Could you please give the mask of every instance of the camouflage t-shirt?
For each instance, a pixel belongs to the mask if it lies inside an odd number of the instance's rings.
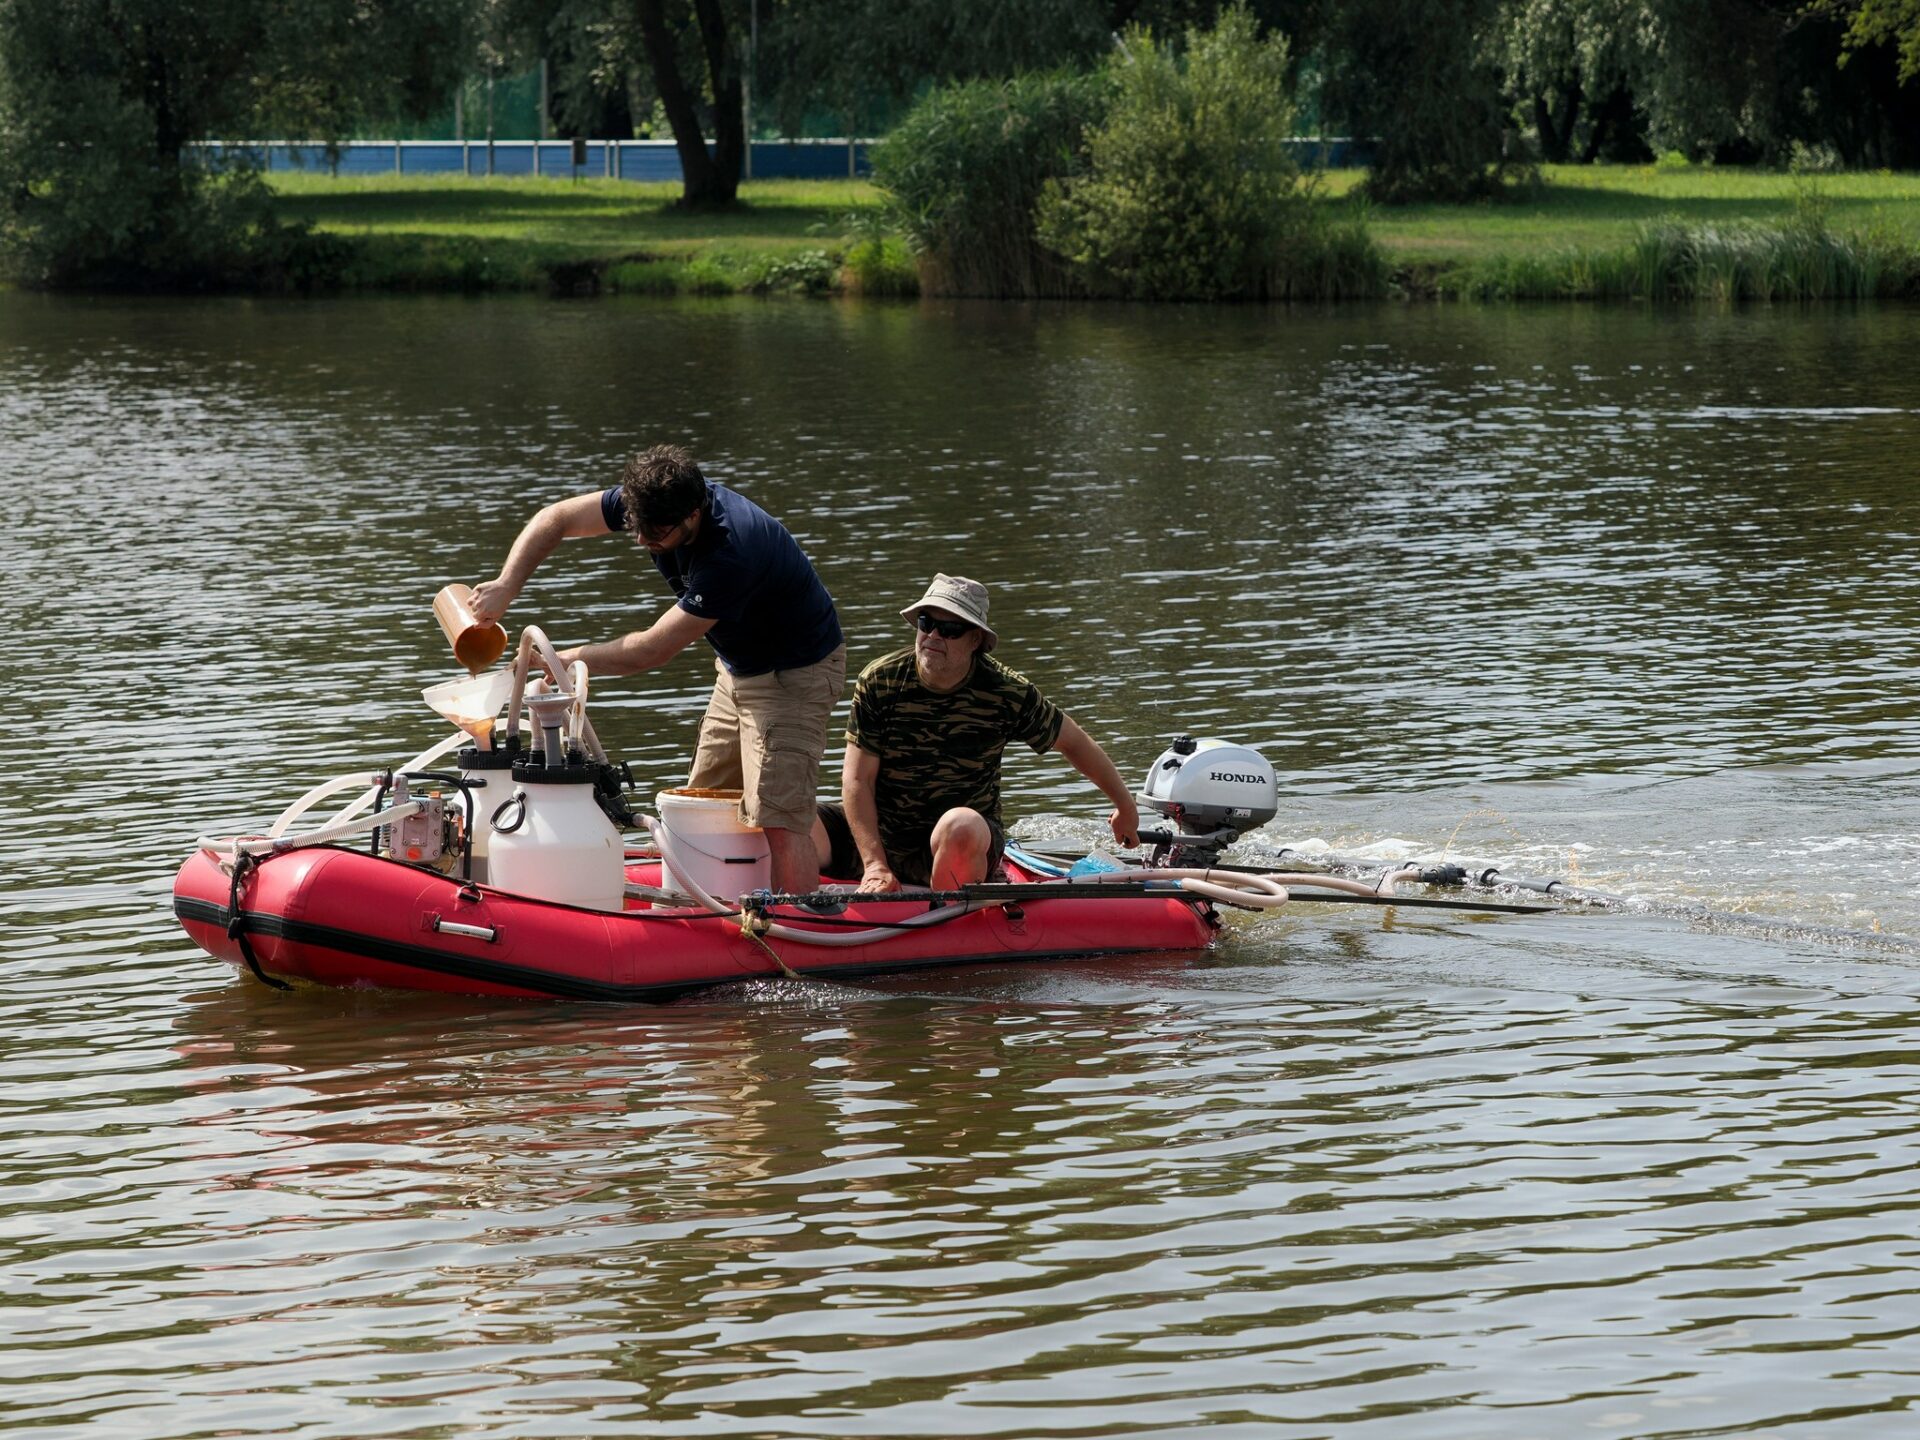
[[[920,683],[911,647],[873,662],[857,677],[846,739],[881,760],[875,794],[882,842],[890,853],[909,853],[922,846],[943,812],[956,806],[967,806],[998,823],[1001,757],[1007,741],[1018,738],[1040,754],[1054,747],[1065,718],[1031,681],[985,654],[977,655],[968,678],[952,692],[941,694]]]

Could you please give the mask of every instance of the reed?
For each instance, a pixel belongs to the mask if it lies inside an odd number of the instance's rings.
[[[920,281],[912,253],[903,236],[880,234],[857,238],[847,250],[839,277],[840,288],[847,294],[869,297],[913,297],[920,293]]]
[[[1466,298],[1496,300],[1539,299],[1624,299],[1715,303],[1861,300],[1910,292],[1920,285],[1920,255],[1909,238],[1891,226],[1837,232],[1818,205],[1805,206],[1781,223],[1740,222],[1723,224],[1664,219],[1642,225],[1630,244],[1614,251],[1568,246],[1542,252],[1496,255],[1468,267],[1449,290]]]
[[[1306,223],[1284,248],[1268,288],[1271,297],[1290,300],[1335,300],[1380,298],[1392,292],[1391,264],[1371,234],[1364,210],[1334,219],[1325,203],[1315,200],[1306,212]]]

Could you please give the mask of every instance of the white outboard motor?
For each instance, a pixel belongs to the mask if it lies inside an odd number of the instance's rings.
[[[1276,771],[1259,752],[1249,747],[1180,735],[1153,764],[1139,798],[1143,804],[1174,821],[1175,831],[1142,835],[1156,846],[1150,865],[1206,864],[1241,835],[1270,821],[1279,809]]]

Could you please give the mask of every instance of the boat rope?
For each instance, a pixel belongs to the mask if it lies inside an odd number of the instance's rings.
[[[246,917],[241,904],[241,891],[247,878],[260,867],[260,858],[253,853],[236,849],[229,890],[227,935],[236,941],[242,957],[255,977],[268,988],[290,992],[293,987],[286,982],[265,972],[251,946],[246,933]]]
[[[763,931],[771,926],[764,912],[751,908],[743,908],[739,917],[740,933],[762,949],[772,960],[780,974],[789,979],[802,980],[802,976],[791,968],[765,938]]]

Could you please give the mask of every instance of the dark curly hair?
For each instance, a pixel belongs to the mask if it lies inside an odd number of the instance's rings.
[[[684,447],[660,444],[630,457],[623,468],[621,483],[627,530],[638,539],[650,532],[656,535],[684,520],[691,512],[704,507],[707,499],[707,483],[693,457]]]

